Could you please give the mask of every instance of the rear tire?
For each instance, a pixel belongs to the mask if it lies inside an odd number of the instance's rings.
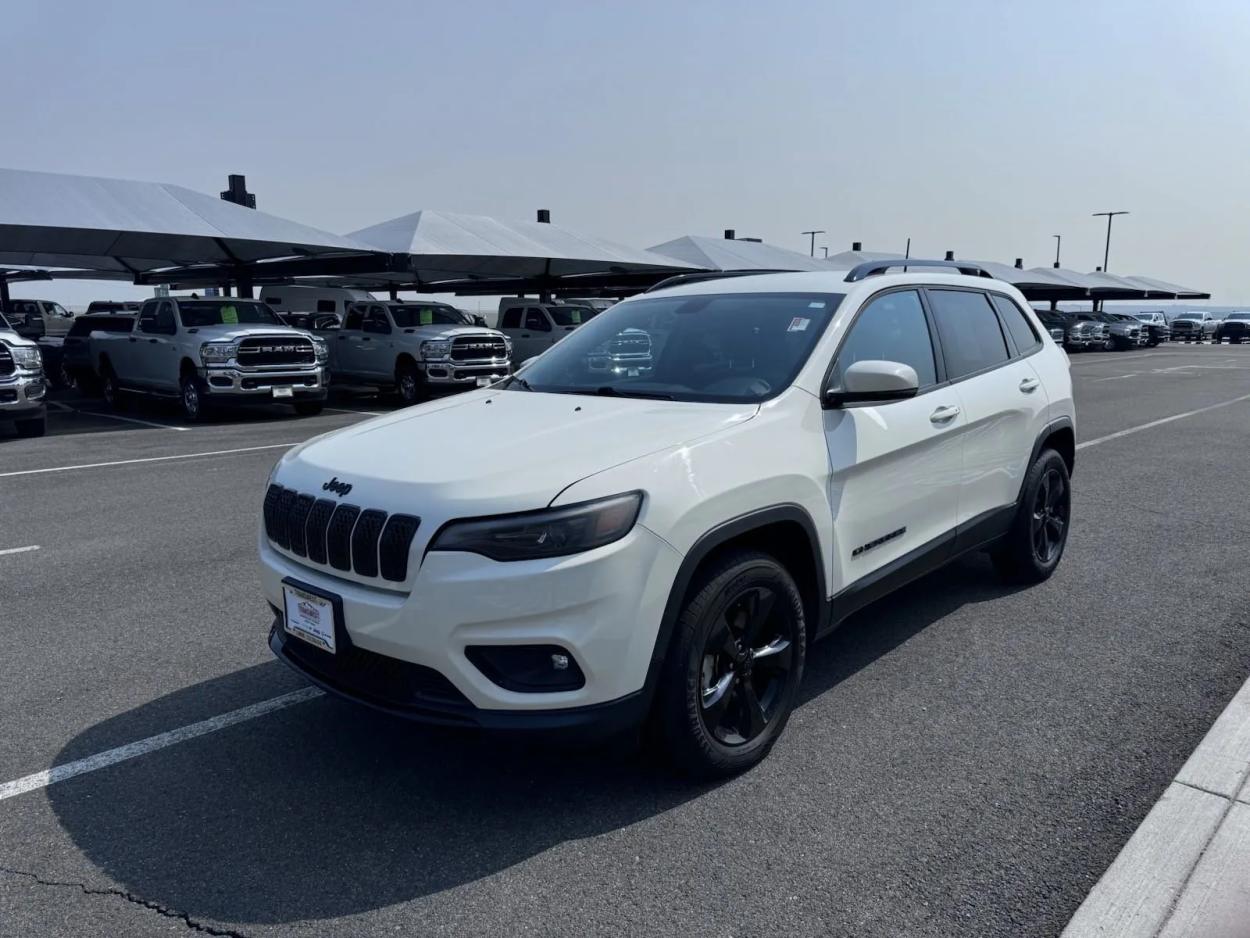
[[[681,612],[663,669],[652,721],[668,760],[686,775],[710,780],[742,772],[761,761],[779,738],[796,702],[805,660],[806,626],[801,595],[792,577],[774,557],[760,552],[746,550],[731,552],[699,577]]]
[[[1057,567],[1065,550],[1071,519],[1071,500],[1070,481],[1067,466],[1062,457],[1054,449],[1043,449],[1026,474],[1019,506],[1011,528],[991,554],[996,569],[1004,581],[1018,583],[1039,583],[1049,578]]]
[[[113,411],[120,412],[128,409],[129,403],[111,366],[105,365],[101,375],[101,393],[107,406]]]
[[[16,432],[20,437],[29,438],[43,437],[46,432],[46,417],[37,418],[15,421]]]
[[[324,408],[324,403],[320,401],[307,401],[303,402],[298,402],[293,405],[296,414],[303,417],[315,416],[321,414]]]

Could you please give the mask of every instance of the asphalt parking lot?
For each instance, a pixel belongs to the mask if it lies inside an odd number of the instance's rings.
[[[1040,588],[1002,588],[982,558],[964,560],[863,611],[810,656],[802,703],[769,760],[726,784],[691,787],[635,755],[542,747],[418,728],[319,695],[96,771],[0,799],[0,935],[162,934],[195,928],[214,934],[751,935],[1054,935],[1060,930],[1250,672],[1250,623],[1244,587],[1250,531],[1245,455],[1250,451],[1250,347],[1166,346],[1157,350],[1073,355],[1079,437],[1071,540],[1058,574]],[[298,691],[304,683],[269,655],[268,617],[254,567],[256,527],[266,476],[283,447],[391,407],[376,398],[342,398],[318,418],[293,419],[277,409],[187,428],[159,407],[108,417],[100,404],[63,396],[52,409],[48,437],[24,441],[0,429],[0,792],[5,783]]]

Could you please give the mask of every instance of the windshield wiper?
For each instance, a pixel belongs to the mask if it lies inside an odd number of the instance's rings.
[[[510,377],[509,385],[518,384],[527,391],[533,392],[534,388],[523,378],[515,374]]]
[[[596,389],[595,394],[599,396],[640,398],[662,400],[675,400],[671,394],[659,392],[632,390],[620,390],[612,386],[602,386]]]

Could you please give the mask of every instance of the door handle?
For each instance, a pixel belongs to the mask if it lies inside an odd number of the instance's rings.
[[[938,408],[931,414],[930,419],[931,423],[938,425],[948,423],[960,414],[960,408],[952,405],[946,405]]]
[[[1040,384],[1039,380],[1034,378],[1025,378],[1020,381],[1019,390],[1025,393],[1030,393],[1036,390]]]

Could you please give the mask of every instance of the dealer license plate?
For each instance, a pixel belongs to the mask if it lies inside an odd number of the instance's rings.
[[[330,653],[336,652],[335,633],[335,609],[331,600],[287,584],[283,584],[285,609],[284,626],[288,633]]]
[[[281,386],[272,388],[272,396],[275,398],[293,398],[293,388],[288,386]]]

